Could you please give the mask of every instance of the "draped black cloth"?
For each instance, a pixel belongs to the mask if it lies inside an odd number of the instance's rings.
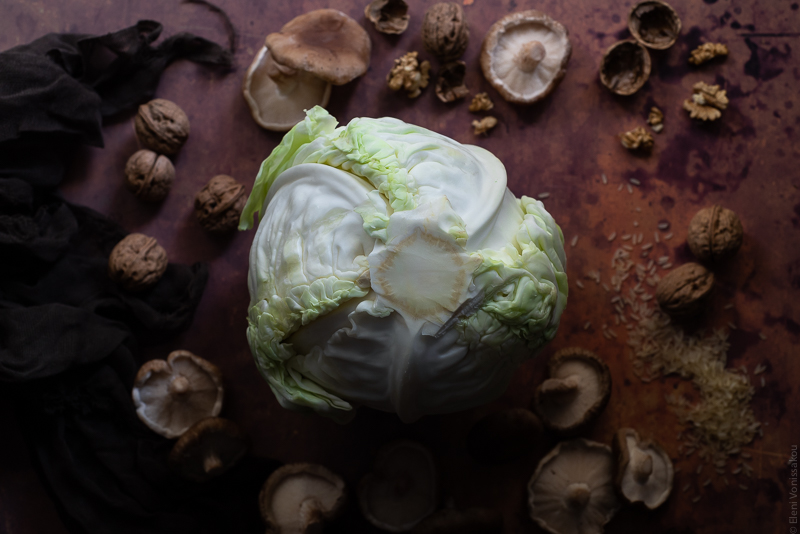
[[[139,21],[135,26],[102,36],[52,34],[0,53],[0,401],[14,405],[21,429],[42,478],[70,532],[93,533],[171,533],[264,532],[257,508],[258,489],[274,467],[274,462],[252,458],[215,481],[202,484],[186,483],[170,472],[166,461],[172,442],[153,433],[138,420],[129,394],[140,362],[135,358],[140,344],[163,340],[189,327],[208,278],[207,264],[169,265],[163,278],[150,290],[132,295],[118,288],[107,276],[108,254],[128,232],[98,212],[63,201],[57,189],[79,145],[102,146],[102,118],[124,113],[153,97],[162,70],[179,57],[221,68],[231,67],[231,52],[208,40],[181,32],[153,46],[163,28],[155,21]]]

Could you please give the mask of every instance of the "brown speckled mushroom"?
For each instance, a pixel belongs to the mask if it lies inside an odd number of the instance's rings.
[[[534,408],[546,427],[561,434],[574,434],[592,422],[604,408],[610,396],[611,388],[611,378],[607,364],[590,351],[579,348],[567,348],[556,352],[551,358],[548,365],[550,377],[537,388],[534,399]]]
[[[397,441],[385,445],[378,453],[372,472],[365,476],[359,485],[359,503],[362,513],[368,521],[377,527],[390,532],[404,532],[409,530],[426,517],[435,511],[437,503],[437,473],[433,459],[428,449],[415,442],[409,441]]]
[[[617,461],[617,472],[615,482],[617,489],[624,499],[631,503],[641,503],[649,509],[654,509],[662,505],[670,495],[673,485],[673,465],[669,456],[660,445],[652,441],[641,440],[637,432],[631,428],[621,428],[615,435],[612,445]]]
[[[285,25],[279,32],[268,35],[263,46],[248,69],[243,86],[243,92],[255,121],[264,128],[277,131],[287,131],[305,117],[304,110],[319,105],[325,107],[330,95],[331,85],[342,85],[365,73],[370,63],[371,42],[367,33],[356,21],[339,11],[332,9],[319,9],[300,15]]]
[[[542,528],[554,534],[601,534],[604,526],[614,515],[619,508],[619,501],[614,490],[613,459],[611,449],[606,445],[583,439],[561,442],[541,460],[528,485],[530,517]]]
[[[484,76],[507,101],[524,104],[534,103],[546,97],[558,84],[566,72],[572,49],[567,29],[562,25],[548,16],[536,10],[529,10],[508,15],[496,22],[489,30],[483,42],[480,60]]]
[[[273,472],[264,485],[259,496],[259,502],[261,514],[267,525],[267,534],[308,534],[321,532],[324,523],[335,518],[343,507],[346,497],[344,481],[337,475],[320,465],[304,463],[286,465]]]
[[[223,396],[222,375],[218,368],[209,362],[185,350],[172,351],[166,360],[152,360],[145,363],[140,369],[136,377],[132,392],[132,396],[138,417],[155,432],[168,438],[175,438],[180,436],[193,425],[202,419],[217,416],[221,410]]]
[[[248,446],[247,440],[234,422],[216,417],[209,417],[198,422],[188,429],[174,445],[169,457],[169,462],[172,469],[186,479],[197,482],[202,482],[221,475],[236,464],[246,453]]]

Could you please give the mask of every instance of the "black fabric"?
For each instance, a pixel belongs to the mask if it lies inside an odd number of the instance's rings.
[[[161,73],[172,60],[182,58],[223,67],[231,66],[231,53],[212,42],[186,33],[172,36],[153,46],[162,29],[156,21],[141,21],[133,27],[102,36],[52,34],[0,54],[0,401],[12,404],[41,475],[70,531],[93,533],[171,533],[264,532],[257,510],[258,489],[275,466],[274,462],[252,458],[211,484],[186,483],[170,472],[166,461],[173,442],[154,434],[137,419],[129,392],[140,363],[135,356],[141,344],[160,341],[188,328],[209,276],[206,264],[169,265],[163,278],[151,289],[137,295],[124,292],[106,276],[110,249],[127,234],[120,226],[93,210],[65,202],[56,191],[79,145],[102,146],[102,118],[130,111],[153,96]]]

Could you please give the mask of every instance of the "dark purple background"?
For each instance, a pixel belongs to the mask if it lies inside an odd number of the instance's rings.
[[[800,442],[800,404],[797,396],[800,295],[800,150],[795,142],[800,132],[798,37],[800,13],[794,0],[673,0],[683,22],[682,36],[670,50],[652,52],[653,73],[649,82],[632,97],[615,97],[599,84],[596,70],[604,48],[627,36],[626,21],[631,3],[590,0],[498,1],[476,0],[464,9],[471,28],[467,83],[473,93],[489,90],[500,125],[486,137],[474,137],[466,101],[447,105],[436,100],[431,86],[415,101],[387,89],[384,79],[395,58],[412,49],[436,63],[422,48],[418,31],[428,2],[410,0],[410,28],[399,38],[378,34],[363,18],[364,1],[289,1],[220,0],[240,34],[236,71],[223,77],[188,62],[178,62],[165,72],[157,95],[177,102],[191,118],[191,137],[175,160],[177,178],[168,199],[157,208],[143,205],[122,186],[124,161],[138,148],[130,118],[106,127],[106,149],[83,149],[63,189],[68,200],[93,207],[133,230],[156,236],[175,262],[210,261],[211,279],[192,328],[173,343],[148,352],[146,358],[164,357],[175,348],[189,349],[219,365],[225,376],[227,395],[223,415],[236,421],[251,435],[256,453],[282,460],[320,462],[342,475],[352,488],[369,469],[376,449],[387,440],[406,436],[431,447],[441,466],[443,502],[460,507],[483,505],[503,510],[508,533],[538,531],[527,517],[525,484],[552,442],[546,442],[521,461],[493,469],[475,464],[467,455],[462,441],[475,419],[503,407],[526,406],[544,373],[545,358],[558,348],[575,344],[597,351],[610,364],[615,385],[609,405],[588,436],[607,443],[618,426],[632,426],[661,440],[675,457],[677,422],[662,400],[681,381],[671,378],[644,385],[632,373],[623,340],[606,341],[599,326],[611,315],[606,292],[588,280],[584,291],[572,283],[570,299],[557,339],[538,358],[524,365],[504,396],[490,405],[458,414],[431,417],[404,426],[393,415],[364,410],[347,426],[282,410],[255,369],[245,339],[247,255],[253,231],[219,239],[205,234],[193,217],[193,196],[212,175],[227,173],[250,186],[260,164],[283,135],[262,130],[252,120],[240,90],[244,72],[266,36],[303,11],[335,6],[364,24],[374,42],[370,72],[352,84],[334,88],[328,110],[343,123],[356,116],[394,116],[491,150],[507,165],[509,186],[516,195],[551,192],[545,204],[561,225],[567,241],[580,234],[577,247],[567,246],[570,282],[599,267],[608,281],[610,256],[620,241],[608,243],[606,234],[632,232],[635,219],[648,237],[662,219],[671,223],[675,238],[657,246],[654,257],[668,253],[678,263],[691,258],[683,241],[689,220],[698,208],[718,202],[740,214],[746,233],[744,247],[730,268],[719,273],[712,326],[735,322],[729,357],[731,365],[767,365],[766,389],[758,388],[752,405],[766,435],[750,445],[756,477],[746,491],[714,481],[696,505],[679,488],[695,479],[696,457],[679,461],[675,494],[663,508],[651,514],[627,508],[608,526],[607,533],[673,532],[678,533],[785,532],[788,525],[789,472],[786,463],[791,445]],[[507,12],[538,8],[569,27],[574,52],[564,81],[547,100],[529,107],[510,106],[484,81],[478,63],[481,38],[492,23]],[[148,18],[164,22],[166,35],[187,30],[226,44],[222,23],[203,7],[175,2],[100,0],[0,0],[0,49],[6,49],[51,32],[105,33]],[[0,532],[17,534],[65,532],[35,472],[8,407],[0,407],[3,437],[0,441]],[[680,104],[697,80],[722,84],[732,101],[719,122],[709,125],[691,122]],[[620,146],[617,134],[643,124],[652,104],[665,112],[665,126],[650,157],[633,156]],[[691,69],[686,60],[691,49],[703,41],[724,41],[732,52],[727,59]],[[345,522],[353,532],[369,530],[351,507]],[[642,181],[632,194],[616,188],[632,177]]]

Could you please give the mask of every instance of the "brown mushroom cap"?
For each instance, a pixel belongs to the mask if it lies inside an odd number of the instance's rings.
[[[675,43],[682,27],[681,21],[676,11],[668,4],[659,0],[645,0],[633,6],[630,12],[628,20],[628,27],[634,38],[645,46],[655,49],[667,49]]]
[[[564,26],[539,11],[529,10],[508,15],[497,22],[490,28],[483,42],[480,61],[484,76],[507,101],[526,104],[533,103],[547,96],[556,86],[564,76],[571,54],[572,49],[567,30]]]
[[[332,9],[319,9],[300,15],[284,25],[280,32],[268,35],[265,44],[276,62],[291,69],[307,72],[327,82],[337,85],[344,84],[365,73],[370,63],[371,42],[367,33],[356,21],[339,11]]]
[[[209,417],[198,422],[188,429],[174,445],[169,457],[170,466],[184,478],[197,482],[202,482],[222,474],[235,465],[246,453],[248,446],[247,441],[235,423],[225,419],[214,417]]]
[[[411,534],[503,534],[503,516],[499,511],[485,508],[471,508],[465,510],[443,509],[427,517],[411,530]]]
[[[626,501],[633,503],[640,502],[650,509],[655,509],[664,503],[670,495],[672,489],[674,472],[672,462],[665,450],[658,444],[652,441],[642,441],[636,431],[631,428],[622,428],[615,434],[612,446],[617,462],[617,472],[615,480],[616,488]]]
[[[613,44],[604,53],[600,68],[600,79],[604,86],[616,94],[629,95],[639,90],[648,80],[651,70],[651,62],[649,53],[643,45],[633,40],[624,40]]]
[[[507,463],[521,457],[534,449],[542,434],[542,424],[537,416],[525,408],[516,408],[489,414],[478,421],[469,432],[466,442],[467,451],[477,462],[489,465]]]
[[[402,34],[407,28],[409,23],[408,6],[404,0],[375,0],[365,7],[365,17],[373,23],[377,31],[387,34]]]
[[[310,109],[317,105],[326,106],[330,98],[331,84],[310,73],[286,67],[275,63],[268,48],[264,45],[255,57],[247,71],[243,86],[243,94],[249,106],[254,120],[263,128],[274,131],[286,131],[305,118],[305,109]]]
[[[606,406],[611,393],[611,377],[607,364],[590,351],[579,348],[567,348],[554,353],[549,362],[549,370],[550,378],[546,380],[537,388],[534,399],[534,408],[546,427],[561,434],[569,434],[576,433],[594,420]]]
[[[542,528],[554,534],[572,534],[601,533],[603,527],[613,516],[620,506],[613,485],[613,459],[611,449],[605,445],[582,438],[560,443],[541,460],[528,485],[530,517]]]
[[[410,441],[397,441],[385,445],[378,453],[372,472],[365,476],[359,485],[359,503],[362,513],[368,521],[377,527],[392,532],[403,532],[409,530],[426,517],[435,511],[437,502],[437,473],[431,453],[423,445]]]
[[[141,367],[135,379],[132,395],[138,417],[155,432],[168,438],[175,438],[180,436],[193,425],[202,419],[218,415],[221,409],[223,396],[222,375],[218,368],[209,362],[185,350],[172,351],[166,360],[151,360]]]
[[[259,496],[259,502],[261,514],[267,525],[267,534],[307,534],[320,532],[323,523],[332,519],[340,512],[346,499],[344,480],[321,465],[303,463],[286,465],[273,472],[264,485]]]

